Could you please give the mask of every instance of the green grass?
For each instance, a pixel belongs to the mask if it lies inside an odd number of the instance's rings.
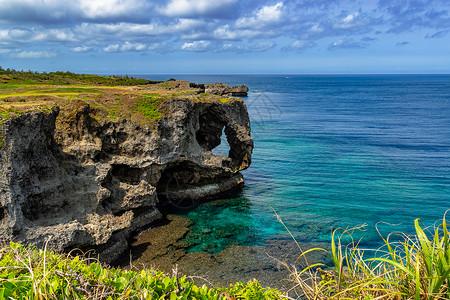
[[[0,104],[0,126],[7,120],[12,118],[17,117],[25,113],[33,111],[39,111],[47,113],[51,112],[54,105],[50,105],[44,102],[40,103],[36,102],[27,103],[23,101],[19,100],[18,105],[6,107]]]
[[[73,96],[81,94],[103,94],[104,92],[100,90],[92,88],[77,87],[63,88],[54,88],[50,89],[44,88],[35,88],[38,86],[28,86],[27,89],[22,91],[13,89],[13,90],[5,92],[0,92],[0,99],[3,99],[11,97],[45,96],[51,95],[56,96]]]
[[[22,84],[16,84],[9,83],[5,84],[0,84],[0,89],[13,89],[23,87],[26,85]]]
[[[117,299],[166,299],[170,300],[181,299],[221,300],[230,299],[281,299],[282,295],[276,290],[262,288],[257,281],[251,281],[245,284],[239,283],[232,285],[228,288],[209,288],[204,285],[199,287],[185,276],[179,276],[175,270],[174,276],[168,276],[158,271],[153,270],[131,271],[104,267],[96,261],[77,256],[73,258],[68,256],[24,246],[20,244],[12,243],[0,250],[0,299],[96,299],[112,300]]]
[[[419,218],[414,221],[416,234],[411,236],[402,234],[400,239],[392,234],[383,239],[384,245],[373,253],[371,258],[366,258],[364,253],[368,251],[358,247],[358,242],[354,241],[348,244],[342,244],[343,238],[352,237],[352,233],[360,228],[335,230],[332,236],[331,251],[327,254],[333,264],[327,268],[321,269],[322,264],[312,264],[300,271],[294,266],[284,265],[290,269],[296,288],[301,290],[301,296],[306,299],[404,299],[425,300],[450,299],[450,237],[445,216],[434,228],[425,228]],[[305,259],[308,251],[302,252],[298,259]],[[311,251],[326,251],[322,249],[312,249]]]
[[[36,90],[32,92],[37,93],[42,93],[46,94],[59,93],[81,94],[82,93],[103,93],[103,92],[97,89],[92,88],[76,87],[72,87],[68,88],[62,88],[50,89]]]
[[[147,120],[158,120],[161,116],[161,114],[158,109],[161,104],[164,100],[164,98],[156,94],[143,94],[144,98],[140,99],[137,104],[136,111],[141,112]]]
[[[130,77],[131,76],[104,76],[88,74],[77,74],[70,72],[53,72],[47,73],[45,72],[41,73],[29,71],[18,71],[10,68],[4,69],[0,67],[0,76],[3,81],[10,81],[6,84],[15,84],[19,83],[26,84],[48,84],[52,85],[71,84],[101,85],[106,86],[129,86],[159,83],[162,81],[151,81],[146,79]]]

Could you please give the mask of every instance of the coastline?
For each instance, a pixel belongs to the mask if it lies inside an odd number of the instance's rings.
[[[261,286],[275,288],[282,292],[286,292],[292,289],[293,283],[288,280],[290,273],[282,263],[286,263],[290,266],[295,264],[297,268],[301,269],[307,266],[304,262],[295,263],[301,251],[293,240],[266,240],[264,246],[249,246],[231,245],[219,252],[214,254],[203,252],[189,252],[186,244],[181,241],[188,233],[192,220],[179,215],[167,214],[162,222],[154,227],[143,231],[134,237],[129,253],[122,257],[117,266],[125,269],[140,270],[147,268],[154,268],[170,275],[175,267],[179,273],[194,279],[197,284],[206,284],[211,287],[216,286],[226,287],[236,282],[246,282],[253,279],[257,279]],[[325,262],[325,257],[317,252],[307,258],[315,262]],[[303,252],[318,245],[316,244],[301,244]]]

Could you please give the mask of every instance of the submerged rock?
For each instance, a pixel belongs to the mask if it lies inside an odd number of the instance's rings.
[[[159,111],[165,111],[165,116],[159,119],[154,127],[142,126],[125,119],[117,121],[102,121],[94,117],[94,109],[87,105],[78,108],[56,126],[59,110],[30,112],[4,122],[0,127],[3,138],[0,153],[0,234],[4,239],[33,244],[42,247],[47,243],[52,250],[66,250],[78,247],[83,248],[98,247],[102,261],[112,262],[129,246],[127,240],[133,232],[162,218],[159,208],[164,202],[178,205],[187,199],[209,198],[239,187],[243,184],[242,175],[238,172],[250,166],[253,142],[250,136],[249,118],[245,105],[241,100],[231,99],[225,102],[217,101],[198,102],[188,98],[174,98],[165,102]],[[218,146],[224,130],[230,149],[228,157],[214,155],[211,150]]]

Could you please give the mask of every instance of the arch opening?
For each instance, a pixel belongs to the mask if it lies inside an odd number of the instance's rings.
[[[215,148],[211,149],[212,153],[216,156],[219,156],[230,157],[231,146],[229,145],[227,136],[225,132],[225,127],[224,125],[220,138],[220,143]]]

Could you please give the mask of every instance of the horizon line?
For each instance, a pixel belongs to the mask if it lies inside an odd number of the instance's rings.
[[[239,76],[247,76],[251,75],[270,76],[276,75],[285,76],[307,76],[316,75],[320,76],[325,75],[335,75],[339,76],[346,75],[450,75],[450,73],[145,73],[142,72],[138,73],[86,73],[84,74],[101,75],[105,76],[110,75],[132,75],[161,76],[171,76],[175,75],[186,76]]]

